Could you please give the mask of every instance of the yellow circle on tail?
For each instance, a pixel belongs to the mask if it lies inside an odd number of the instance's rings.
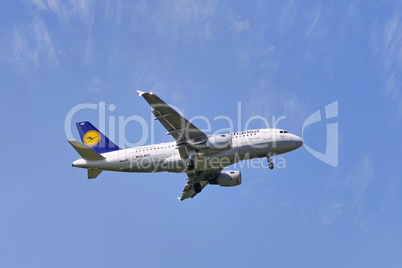
[[[84,142],[87,146],[94,146],[99,143],[101,137],[99,132],[94,130],[89,130],[91,131],[86,132],[83,138]]]

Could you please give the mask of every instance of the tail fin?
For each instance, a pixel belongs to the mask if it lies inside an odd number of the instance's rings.
[[[112,151],[119,150],[120,148],[111,141],[102,133],[88,121],[83,121],[85,122],[80,122],[76,123],[77,128],[83,143],[92,149],[96,152],[100,154]]]

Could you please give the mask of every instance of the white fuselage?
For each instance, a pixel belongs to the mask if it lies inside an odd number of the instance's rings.
[[[232,144],[231,148],[220,151],[216,150],[200,149],[194,157],[195,167],[194,171],[212,169],[220,169],[233,164],[242,160],[265,157],[268,155],[276,155],[285,153],[299,148],[303,143],[302,139],[295,135],[279,129],[259,129],[253,130],[231,133],[232,140]],[[73,162],[73,166],[77,167],[102,170],[129,172],[160,172],[164,171],[177,172],[186,172],[185,160],[180,157],[179,151],[175,141],[174,142],[164,143],[118,150],[102,154],[105,159],[94,161],[89,161],[84,159],[80,159]]]

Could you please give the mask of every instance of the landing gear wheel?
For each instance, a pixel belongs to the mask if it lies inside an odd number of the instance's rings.
[[[274,170],[274,163],[272,161],[271,154],[268,154],[266,155],[268,163],[268,168],[272,170],[273,168]]]
[[[271,170],[274,169],[274,163],[270,162],[268,166],[270,170],[271,168]]]
[[[200,193],[202,191],[202,187],[200,183],[195,183],[193,186],[194,190],[196,193]]]
[[[186,166],[187,170],[191,170],[194,169],[194,164],[193,160],[189,159],[187,159],[186,162]]]

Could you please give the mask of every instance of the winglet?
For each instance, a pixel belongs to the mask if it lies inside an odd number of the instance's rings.
[[[136,91],[140,94],[138,95],[141,96],[145,93],[147,93],[139,90]]]

